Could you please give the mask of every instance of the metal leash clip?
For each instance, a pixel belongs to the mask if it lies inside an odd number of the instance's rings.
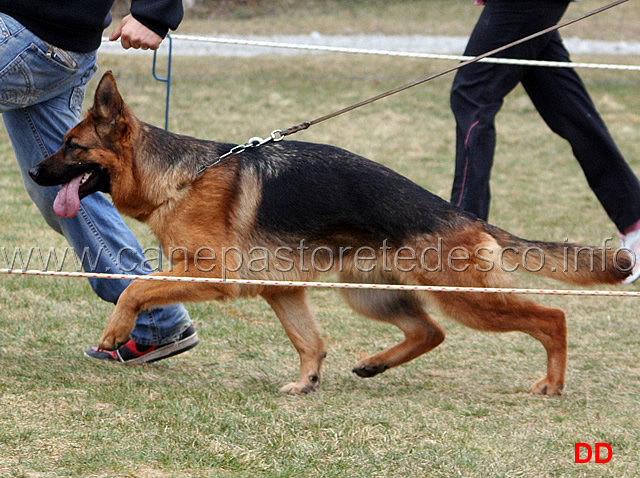
[[[278,142],[283,140],[286,135],[280,130],[275,130],[271,132],[270,136],[264,139],[259,137],[253,137],[249,139],[247,143],[235,146],[212,163],[204,166],[198,171],[198,175],[202,174],[207,169],[219,165],[222,161],[231,156],[242,153],[248,149],[256,148],[265,144],[272,142]]]
[[[248,141],[244,144],[240,144],[232,148],[226,153],[220,156],[220,161],[226,158],[235,154],[241,153],[249,149],[256,148],[263,145],[268,143],[281,141],[285,138],[281,130],[277,129],[272,131],[268,138],[263,139],[257,136],[255,136]]]
[[[246,151],[244,150],[255,148],[271,142],[277,142],[282,141],[285,137],[281,130],[274,130],[270,135],[270,136],[264,139],[259,137],[253,137],[249,139],[247,143],[233,147],[231,150],[221,156],[217,162],[214,165],[225,159],[230,156]]]

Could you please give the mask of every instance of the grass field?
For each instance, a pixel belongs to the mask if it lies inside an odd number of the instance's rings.
[[[278,388],[297,376],[297,355],[268,306],[257,300],[187,305],[203,342],[189,353],[155,364],[133,367],[94,363],[83,357],[81,352],[96,341],[112,306],[99,301],[84,280],[0,276],[0,476],[25,477],[282,477],[305,476],[330,477],[634,477],[640,475],[640,328],[637,299],[544,296],[537,301],[567,311],[570,337],[568,383],[561,398],[531,396],[527,388],[544,373],[545,355],[540,344],[524,334],[485,335],[462,327],[433,311],[449,335],[445,342],[430,354],[375,378],[363,381],[349,371],[358,360],[401,339],[395,329],[355,316],[331,290],[312,290],[313,307],[323,328],[328,351],[322,391],[302,398],[279,395]],[[179,133],[237,143],[304,121],[442,69],[449,63],[370,57],[324,55],[320,56],[237,58],[174,58],[170,128]],[[499,142],[493,176],[492,222],[520,235],[539,239],[599,244],[616,233],[585,181],[567,145],[548,131],[520,87],[509,96],[498,120]],[[448,104],[450,75],[299,133],[294,139],[333,143],[390,166],[437,194],[448,197],[453,170],[454,125]],[[0,250],[66,248],[64,240],[47,228],[23,189],[5,131],[0,128],[0,224]],[[583,78],[615,138],[634,170],[640,175],[640,77],[637,72],[580,71]],[[151,79],[150,57],[100,57],[100,71],[89,87],[91,93],[101,73],[112,68],[124,97],[141,119],[163,126],[164,87]],[[616,24],[623,38],[640,27],[635,6],[625,6],[601,23],[603,35],[614,40]],[[268,33],[293,20],[265,14],[252,20],[228,19],[231,33]],[[574,464],[574,442],[611,444],[614,458],[607,464]],[[442,9],[456,35],[472,29],[473,19],[464,2],[455,0]],[[399,2],[398,11],[382,11],[395,30],[404,19],[410,33],[417,25],[418,4],[427,2]],[[317,15],[317,31],[330,23],[344,31],[354,15],[373,18],[361,5],[342,17],[334,11]],[[129,222],[145,247],[156,244],[143,225]],[[290,2],[304,29],[314,23],[295,2]],[[520,285],[546,287],[554,283],[523,277]],[[596,7],[587,1],[571,7],[574,13]],[[209,31],[224,31],[224,23],[209,21]],[[580,60],[612,62],[612,58],[580,57]],[[637,58],[615,57],[616,62],[639,63]]]
[[[339,0],[256,0],[240,1],[224,0],[208,3],[209,8],[197,8],[183,23],[182,28],[203,33],[217,33],[238,34],[307,33],[313,30],[328,34],[376,33],[398,34],[453,35],[468,35],[480,11],[466,0],[406,0],[391,2],[380,0],[354,0],[347,2]],[[638,40],[640,26],[628,20],[636,13],[631,1],[625,5],[609,10],[604,14],[592,17],[589,21],[572,25],[565,30],[567,35],[585,38],[597,38],[605,40]],[[565,21],[603,6],[606,2],[583,1],[570,6]]]

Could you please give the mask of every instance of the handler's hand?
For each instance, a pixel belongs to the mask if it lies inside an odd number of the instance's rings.
[[[126,49],[132,48],[145,50],[150,49],[154,50],[158,49],[163,39],[157,34],[138,21],[130,14],[123,18],[109,38],[110,42],[120,39],[122,47]]]

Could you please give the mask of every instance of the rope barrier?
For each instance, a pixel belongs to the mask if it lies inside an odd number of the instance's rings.
[[[230,45],[268,48],[291,49],[314,51],[329,53],[358,54],[410,58],[458,61],[466,61],[475,58],[471,56],[390,50],[370,49],[365,49],[324,45],[318,45],[260,40],[250,40],[246,39],[188,35],[172,34],[171,38],[179,43],[180,41],[211,43]],[[490,57],[484,58],[479,62],[524,66],[531,66],[557,68],[575,68],[632,71],[640,71],[640,65],[579,62],[561,62]],[[103,43],[109,43],[108,37],[103,37]]]
[[[471,56],[400,51],[369,49],[293,43],[270,41],[238,39],[217,37],[182,35],[175,34],[171,37],[175,40],[245,46],[286,49],[294,49],[332,53],[372,55],[442,60],[467,61],[475,58]],[[559,68],[575,68],[621,70],[640,71],[640,65],[610,64],[578,62],[562,62],[516,59],[507,58],[484,58],[479,62],[526,66],[533,66]]]
[[[640,291],[602,290],[548,289],[495,288],[444,286],[431,286],[388,284],[349,283],[333,282],[255,280],[249,279],[237,279],[144,275],[74,272],[68,271],[24,270],[2,268],[0,273],[9,275],[38,276],[119,280],[139,280],[169,282],[200,283],[267,286],[348,289],[401,290],[408,291],[441,292],[492,293],[534,295],[550,295],[581,296],[636,297],[640,296]]]

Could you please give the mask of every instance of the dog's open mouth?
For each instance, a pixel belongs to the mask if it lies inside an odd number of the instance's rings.
[[[74,217],[78,212],[80,205],[80,200],[90,194],[99,191],[109,192],[109,183],[108,176],[104,170],[100,169],[95,169],[83,173],[62,186],[62,188],[58,193],[54,202],[53,207],[54,211],[59,217],[68,218]]]

